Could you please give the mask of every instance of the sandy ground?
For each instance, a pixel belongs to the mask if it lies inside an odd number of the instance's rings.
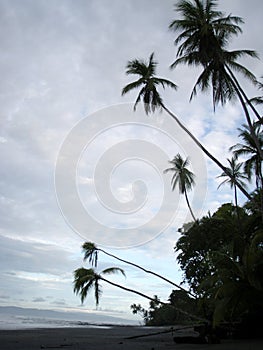
[[[114,327],[106,329],[100,328],[69,328],[47,329],[11,330],[0,330],[0,350],[30,350],[41,349],[90,350],[106,350],[110,349],[117,350],[139,350],[143,349],[147,350],[170,349],[185,350],[192,349],[201,350],[206,349],[219,350],[259,350],[263,349],[263,339],[253,340],[224,340],[219,344],[177,344],[173,341],[173,337],[171,333],[160,334],[152,336],[130,339],[126,339],[129,337],[162,331],[164,329],[158,328],[154,329],[141,327]]]

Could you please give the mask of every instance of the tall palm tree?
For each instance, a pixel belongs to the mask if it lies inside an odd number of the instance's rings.
[[[157,63],[154,59],[154,53],[152,53],[149,58],[149,62],[144,62],[146,61],[136,59],[128,62],[127,66],[126,75],[138,75],[139,79],[136,81],[131,83],[124,87],[122,91],[122,95],[127,93],[134,89],[142,87],[135,102],[134,106],[134,110],[136,110],[137,105],[142,98],[145,108],[146,114],[153,112],[157,109],[161,109],[163,104],[162,99],[160,95],[157,90],[157,86],[160,85],[164,88],[167,87],[173,88],[175,90],[177,89],[177,85],[170,81],[159,77],[156,77],[155,74]]]
[[[141,89],[135,103],[134,108],[135,110],[139,101],[143,100],[145,110],[146,114],[153,112],[157,109],[162,109],[166,111],[168,115],[174,119],[177,123],[206,155],[224,171],[226,171],[226,167],[207,150],[199,141],[184,125],[177,116],[170,111],[164,104],[160,95],[157,88],[160,84],[164,88],[168,86],[176,89],[176,85],[166,79],[160,78],[155,75],[156,72],[157,62],[153,60],[154,55],[153,52],[150,56],[148,63],[140,59],[136,59],[128,62],[127,66],[126,75],[134,75],[138,76],[138,79],[124,87],[122,91],[122,95],[140,87]],[[247,198],[251,198],[248,192],[237,182],[237,185]],[[231,177],[231,174],[228,175]]]
[[[95,301],[97,307],[99,304],[100,298],[102,291],[99,281],[105,282],[113,286],[134,294],[136,294],[153,302],[156,302],[156,298],[152,297],[133,289],[131,289],[113,282],[102,276],[109,274],[117,273],[119,272],[125,276],[124,270],[114,267],[103,270],[99,275],[93,268],[87,269],[83,267],[74,271],[74,292],[81,297],[82,304],[86,298],[89,291],[94,288]],[[173,305],[158,300],[158,303],[162,305],[169,306],[190,317],[194,319],[201,321],[208,321],[193,314],[191,314]]]
[[[263,180],[261,164],[262,162],[259,152],[256,146],[254,138],[252,137],[248,126],[243,124],[243,128],[239,128],[239,136],[243,141],[243,143],[238,143],[230,148],[230,152],[231,150],[235,156],[245,156],[249,158],[244,162],[244,169],[250,181],[253,173],[255,174],[256,182],[256,188],[263,190]],[[263,133],[259,124],[257,123],[253,123],[253,128],[259,144],[263,151]]]
[[[234,181],[228,177],[227,173],[223,172],[222,174],[217,177],[222,177],[226,178],[218,187],[218,188],[225,184],[229,184],[231,189],[234,189],[234,193],[235,205],[237,220],[238,229],[239,233],[237,232],[234,233],[233,248],[233,254],[235,259],[239,259],[240,257],[240,248],[241,244],[240,239],[240,235],[242,231],[241,222],[239,212],[237,193],[237,189],[236,185]],[[228,172],[232,172],[231,173],[234,179],[238,180],[245,188],[246,185],[244,181],[248,179],[247,175],[242,171],[242,169],[243,163],[239,163],[237,162],[237,158],[238,157],[234,156],[230,159],[228,159],[229,166],[228,168]]]
[[[217,177],[222,177],[226,178],[218,187],[219,189],[222,185],[227,184],[229,184],[231,189],[234,189],[234,194],[235,204],[236,208],[238,208],[237,189],[235,181],[233,179],[239,180],[238,181],[245,187],[246,185],[244,181],[248,179],[248,177],[242,170],[243,163],[238,163],[237,161],[237,157],[235,156],[228,160],[229,165],[228,169],[228,173],[231,172],[233,178],[229,178],[228,174],[224,172],[220,175]]]
[[[261,95],[262,96],[257,96],[251,99],[250,98],[250,102],[251,102],[258,105],[262,105],[263,103],[263,96]],[[257,84],[258,89],[263,91],[263,83],[258,81]],[[263,79],[263,75],[261,78]]]
[[[184,160],[179,153],[168,163],[172,164],[172,167],[164,170],[164,173],[170,172],[170,171],[174,173],[171,180],[172,190],[174,191],[175,188],[178,184],[179,190],[179,192],[185,196],[186,202],[192,217],[196,223],[196,219],[191,208],[188,197],[187,192],[190,191],[195,184],[194,177],[196,176],[187,168],[190,164],[188,156],[185,160]]]
[[[256,180],[256,186],[259,192],[260,198],[260,205],[262,220],[263,222],[263,186],[262,163],[262,159],[258,149],[257,144],[259,145],[262,151],[263,149],[263,133],[261,130],[261,126],[257,123],[253,123],[253,129],[258,141],[256,144],[254,137],[251,136],[250,130],[247,125],[243,125],[243,128],[238,129],[240,132],[239,136],[243,141],[243,143],[239,143],[229,148],[233,152],[235,156],[245,156],[249,158],[244,162],[244,169],[250,181],[254,173]]]
[[[180,0],[175,7],[176,12],[182,14],[182,19],[174,20],[170,25],[170,29],[181,32],[175,40],[175,44],[180,44],[177,51],[177,58],[170,68],[175,68],[178,64],[183,63],[192,66],[202,65],[203,69],[194,86],[190,99],[197,93],[197,87],[204,91],[210,88],[210,82],[212,86],[214,108],[219,101],[223,105],[228,100],[238,97],[244,111],[248,125],[253,136],[256,140],[253,130],[252,123],[246,103],[250,106],[258,119],[262,121],[261,117],[246,95],[235,76],[234,71],[241,73],[254,84],[256,84],[256,77],[246,68],[236,60],[245,56],[258,57],[255,51],[249,50],[243,50],[227,51],[226,47],[232,35],[237,35],[243,31],[239,26],[244,21],[239,17],[230,15],[226,16],[220,11],[216,10],[217,2],[213,0]],[[263,160],[263,154],[258,146],[259,151]]]
[[[153,275],[159,278],[184,291],[193,297],[196,298],[196,296],[189,291],[185,289],[181,286],[166,278],[150,270],[148,270],[141,266],[132,262],[122,259],[98,247],[92,242],[85,242],[82,246],[84,254],[84,261],[88,260],[89,263],[93,266],[97,267],[98,255],[99,252],[105,253],[104,254],[124,263],[130,265],[139,269],[145,272],[146,273]]]
[[[94,292],[96,303],[97,307],[98,306],[100,297],[102,293],[101,288],[99,282],[100,280],[104,280],[102,276],[103,275],[107,274],[111,274],[120,272],[121,273],[125,276],[125,274],[123,270],[115,267],[106,269],[101,272],[101,274],[97,274],[94,269],[88,269],[81,267],[83,268],[76,269],[74,272],[74,291],[76,294],[80,294],[81,298],[81,302],[83,303],[86,298],[89,291],[93,288],[94,288]]]

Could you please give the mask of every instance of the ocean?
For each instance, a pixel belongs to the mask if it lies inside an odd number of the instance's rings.
[[[65,312],[49,310],[44,310],[14,307],[0,307],[0,329],[5,330],[27,329],[32,328],[54,328],[77,327],[91,327],[102,328],[100,327],[109,328],[115,325],[138,325],[138,321],[129,320],[116,317],[96,314],[87,315],[83,315],[83,313],[72,312]]]

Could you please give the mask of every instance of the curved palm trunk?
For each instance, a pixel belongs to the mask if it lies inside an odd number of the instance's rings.
[[[238,214],[238,209],[237,211],[238,206],[237,193],[237,189],[235,185],[234,184],[234,189],[235,203],[236,209]]]
[[[238,203],[237,194],[237,190],[236,185],[234,185],[234,189],[235,205],[237,218],[239,234],[241,234],[241,222],[239,212]],[[235,261],[237,258],[239,262],[240,254],[238,244],[238,233],[236,233],[235,238],[233,250],[234,250],[234,257]]]
[[[259,142],[252,124],[251,120],[247,107],[240,91],[239,88],[241,88],[231,70],[226,66],[225,66],[230,75],[231,76],[228,75],[235,89],[238,96],[240,102],[245,113],[247,123],[249,127],[251,135],[254,141],[258,151],[261,158],[262,160],[263,158],[263,153],[261,148]]]
[[[149,274],[151,274],[165,281],[178,288],[192,296],[194,298],[196,298],[196,296],[189,291],[185,289],[179,285],[160,275],[150,270],[148,270],[139,265],[138,265],[134,263],[120,258],[103,250],[104,249],[97,248],[97,250],[98,250],[111,257],[112,257],[117,260],[125,263],[135,267]]]
[[[210,153],[195,137],[181,122],[169,109],[162,104],[161,103],[162,108],[174,119],[177,123],[188,135],[205,154],[225,172],[233,181],[236,185],[241,191],[248,199],[252,199],[250,195],[236,179],[228,172],[227,168]]]
[[[184,191],[185,197],[187,204],[188,207],[192,217],[195,222],[197,222],[197,221],[194,215],[191,207],[189,201],[187,194],[187,191],[186,190]]]
[[[261,213],[261,218],[263,223],[263,179],[261,166],[261,162],[259,160],[257,167],[257,173],[259,173],[255,176],[259,178],[258,183],[256,184],[258,188],[260,197]]]
[[[250,107],[253,111],[256,116],[261,123],[263,122],[263,119],[257,111],[253,104],[251,102],[248,98],[244,91],[240,85],[238,81],[230,68],[226,65],[225,66],[232,79],[240,92],[244,98],[246,102]]]
[[[115,283],[111,281],[106,279],[100,275],[99,278],[103,281],[111,285],[131,293],[136,294],[142,297],[155,302],[157,300],[147,295],[136,290],[131,289]],[[168,303],[167,303],[160,301],[158,302],[162,305],[171,307],[188,316],[197,320],[206,322],[209,320],[207,320],[191,314],[187,312]]]

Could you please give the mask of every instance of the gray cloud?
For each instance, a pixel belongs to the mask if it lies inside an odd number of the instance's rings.
[[[32,302],[37,303],[41,302],[40,303],[47,301],[43,298],[41,297],[37,297],[33,299],[32,298]]]

